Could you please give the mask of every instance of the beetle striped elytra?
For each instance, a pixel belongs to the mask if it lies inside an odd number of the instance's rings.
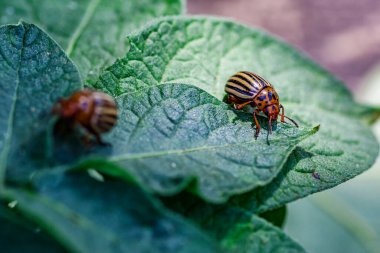
[[[243,109],[247,104],[257,108],[253,111],[253,117],[256,127],[255,139],[259,136],[260,130],[260,125],[257,119],[257,114],[263,112],[268,117],[269,133],[272,133],[272,121],[277,121],[279,114],[281,117],[281,122],[286,123],[285,118],[289,119],[298,128],[298,124],[292,119],[284,115],[284,107],[280,104],[279,97],[273,86],[270,83],[260,76],[248,71],[240,71],[229,78],[225,86],[225,90],[228,96],[227,101],[228,103],[232,103],[235,109],[239,110]]]
[[[66,99],[59,99],[53,108],[52,113],[56,115],[73,127],[78,124],[85,129],[87,133],[95,137],[98,144],[106,144],[101,139],[101,134],[110,131],[117,121],[117,107],[114,99],[110,96],[102,92],[89,89],[86,89],[74,92],[71,96]]]

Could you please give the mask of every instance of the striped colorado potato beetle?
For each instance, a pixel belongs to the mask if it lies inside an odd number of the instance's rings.
[[[272,133],[272,121],[277,121],[279,114],[281,117],[281,122],[286,123],[284,119],[285,118],[289,119],[297,128],[299,126],[295,121],[284,115],[284,107],[280,104],[278,95],[273,86],[263,78],[256,74],[246,71],[241,71],[230,77],[225,86],[225,90],[228,96],[227,101],[228,103],[232,103],[235,109],[239,110],[243,109],[247,104],[257,108],[253,111],[253,117],[256,127],[255,139],[257,138],[261,128],[256,116],[262,111],[267,116],[269,123],[269,133]]]
[[[114,99],[110,96],[102,92],[89,89],[86,89],[74,92],[71,96],[66,99],[59,99],[53,108],[52,113],[58,116],[60,120],[67,122],[72,127],[79,125],[85,129],[89,135],[94,136],[98,144],[104,145],[108,144],[102,141],[100,135],[111,130],[116,123],[117,119],[117,107]]]

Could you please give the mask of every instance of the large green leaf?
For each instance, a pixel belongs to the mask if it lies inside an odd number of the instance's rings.
[[[12,23],[17,23],[19,19],[23,19],[29,22],[34,23],[43,28],[56,39],[61,46],[65,48],[68,55],[74,60],[81,72],[83,79],[87,81],[98,76],[99,71],[104,67],[112,63],[117,58],[123,56],[128,48],[128,44],[125,41],[125,36],[132,31],[154,18],[166,15],[173,15],[180,14],[185,5],[182,0],[165,0],[161,1],[147,0],[114,0],[110,1],[104,0],[14,0],[10,1],[4,0],[0,0],[0,19],[3,24]]]
[[[58,172],[35,176],[33,185],[37,188],[37,192],[24,191],[20,189],[6,192],[6,198],[17,202],[15,210],[34,222],[51,235],[71,252],[99,252],[104,253],[133,252],[137,253],[142,252],[168,253],[173,252],[221,252],[216,243],[205,235],[195,227],[178,216],[168,211],[134,184],[115,180],[111,178],[104,178],[104,181],[94,179],[85,172],[69,173],[62,174]]]
[[[15,215],[11,210],[7,210],[5,206],[0,205],[0,222],[1,226],[0,233],[0,248],[1,252],[13,253],[28,252],[41,252],[58,253],[62,253],[66,252],[55,242],[51,239],[39,228],[30,224],[27,220]]]
[[[238,113],[222,102],[196,87],[180,84],[164,84],[125,94],[117,99],[119,107],[119,122],[117,127],[112,131],[107,140],[112,144],[112,148],[104,152],[110,159],[129,171],[144,185],[160,194],[172,194],[182,190],[192,179],[196,180],[192,190],[202,197],[213,202],[222,202],[232,195],[244,192],[267,183],[275,177],[293,149],[300,141],[316,132],[318,128],[302,128],[298,129],[289,125],[279,124],[273,134],[269,136],[270,146],[267,142],[267,130],[263,130],[259,138],[255,140],[251,117],[246,117],[245,113]],[[263,126],[267,123],[262,122]]]
[[[36,169],[47,166],[60,165],[64,162],[74,163],[81,156],[92,152],[107,157],[123,166],[148,187],[162,194],[170,194],[180,191],[194,179],[196,183],[194,189],[201,197],[214,202],[224,201],[232,195],[250,190],[267,183],[276,176],[290,153],[299,142],[315,132],[317,128],[303,128],[299,129],[287,125],[279,124],[273,135],[269,136],[270,145],[267,144],[267,132],[264,128],[259,139],[255,141],[251,115],[235,112],[225,104],[196,87],[178,84],[154,86],[134,92],[125,94],[117,99],[119,107],[119,119],[117,127],[112,131],[107,141],[112,142],[112,148],[101,147],[96,150],[89,150],[76,144],[67,146],[65,142],[57,141],[49,132],[49,112],[56,97],[65,95],[71,90],[80,87],[79,77],[75,69],[59,48],[55,49],[70,71],[70,75],[65,76],[65,71],[60,72],[52,82],[39,79],[46,76],[44,69],[56,68],[51,59],[55,55],[46,53],[45,61],[33,57],[29,51],[21,46],[22,56],[19,60],[25,69],[21,77],[11,69],[4,69],[4,74],[12,73],[11,78],[21,81],[18,93],[11,89],[15,86],[3,85],[10,96],[8,106],[15,106],[15,111],[7,110],[5,129],[9,133],[4,147],[2,165],[8,168],[8,179],[12,181],[26,180]],[[49,47],[57,47],[49,38],[34,26],[26,25],[39,33],[38,39],[46,37]],[[30,72],[34,73],[30,63],[42,70],[33,75],[33,79],[29,79]],[[6,27],[16,29],[24,29],[24,25]],[[23,38],[21,33],[14,38]],[[4,46],[12,43],[5,40]],[[23,58],[34,59],[24,62]],[[13,38],[4,32],[6,38]],[[33,93],[33,97],[25,95]],[[27,110],[34,110],[30,114]]]
[[[43,131],[48,123],[48,116],[53,104],[59,96],[68,95],[72,90],[81,88],[81,81],[77,69],[53,40],[36,26],[24,23],[16,25],[9,25],[0,27],[0,110],[0,185],[7,167],[10,174],[23,167],[38,166],[37,160],[42,156],[43,144]]]
[[[229,21],[203,17],[174,17],[160,20],[135,35],[129,36],[130,48],[126,56],[107,69],[100,77],[96,86],[116,95],[137,91],[143,87],[160,85],[164,82],[180,82],[195,85],[222,99],[224,92],[223,88],[227,78],[238,70],[251,70],[261,75],[274,84],[286,109],[286,113],[292,116],[304,126],[309,126],[316,123],[321,124],[321,132],[301,145],[290,158],[284,169],[275,182],[264,188],[257,194],[250,195],[243,204],[257,210],[263,211],[326,188],[331,187],[351,178],[369,168],[377,156],[378,144],[369,128],[358,121],[362,114],[371,110],[354,102],[352,96],[342,83],[290,46],[263,32]],[[256,202],[263,202],[263,208],[257,206]]]

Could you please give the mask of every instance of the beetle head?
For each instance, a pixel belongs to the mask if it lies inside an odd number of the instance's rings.
[[[277,121],[278,116],[280,109],[279,110],[279,105],[277,104],[271,104],[273,105],[266,106],[263,110],[264,114],[269,118],[272,120]]]
[[[77,111],[77,105],[70,100],[63,99],[59,99],[55,105],[54,105],[52,110],[52,114],[56,115],[62,118],[69,118],[74,116],[74,115]]]

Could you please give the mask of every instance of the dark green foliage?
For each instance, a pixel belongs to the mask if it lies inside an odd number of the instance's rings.
[[[13,253],[28,252],[37,252],[62,253],[66,252],[63,248],[50,238],[46,234],[41,228],[30,223],[28,220],[24,219],[18,215],[15,215],[13,210],[5,206],[4,202],[0,207],[0,222],[1,226],[0,233],[0,248],[1,252]]]

